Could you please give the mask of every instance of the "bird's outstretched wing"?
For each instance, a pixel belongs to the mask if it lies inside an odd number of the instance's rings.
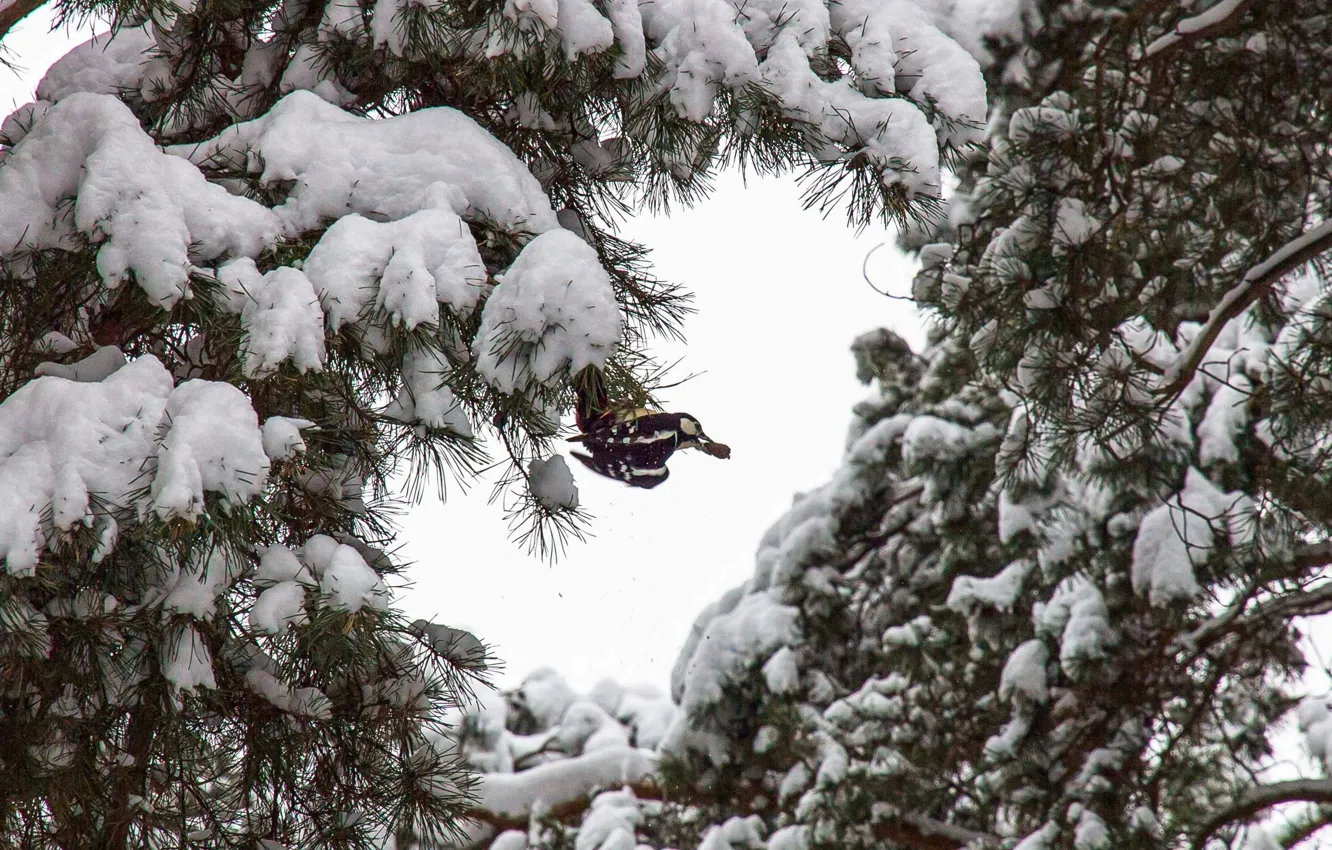
[[[669,470],[663,461],[638,465],[631,456],[625,457],[599,452],[591,456],[578,452],[571,452],[572,456],[596,473],[642,489],[651,489],[664,482],[669,477]]]

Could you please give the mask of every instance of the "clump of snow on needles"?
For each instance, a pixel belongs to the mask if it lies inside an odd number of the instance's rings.
[[[42,550],[77,523],[100,526],[103,542],[94,558],[99,560],[114,546],[116,533],[113,511],[130,507],[188,519],[198,516],[206,492],[216,492],[229,501],[246,502],[263,488],[269,467],[258,422],[246,398],[232,385],[192,380],[173,388],[171,375],[157,359],[147,355],[125,365],[100,382],[82,383],[53,376],[37,377],[0,403],[0,551],[11,574],[30,575]],[[131,504],[133,494],[139,493],[139,502]]]
[[[529,466],[529,477],[531,493],[546,509],[554,510],[563,508],[572,509],[577,507],[579,503],[578,491],[571,473],[563,457],[555,455],[545,459],[533,459]]]
[[[168,309],[188,293],[188,278],[192,262],[209,260],[223,254],[253,256],[274,243],[280,225],[271,210],[251,200],[229,194],[222,186],[208,182],[199,170],[181,158],[161,152],[128,108],[113,96],[76,93],[52,106],[8,153],[0,173],[0,249],[7,252],[19,247],[76,249],[76,232],[97,245],[97,271],[110,289],[120,286],[131,274],[155,305]],[[69,197],[75,197],[72,217],[64,210]]]
[[[113,95],[123,90],[139,88],[149,59],[149,53],[155,46],[155,40],[147,28],[126,26],[111,32],[101,33],[73,49],[49,68],[36,90],[38,99],[54,103],[76,92]]]
[[[613,287],[593,248],[573,233],[560,229],[544,233],[527,244],[486,301],[473,349],[479,374],[501,391],[515,393],[528,389],[533,383],[545,384],[588,366],[603,366],[621,335],[621,319]]]
[[[512,152],[465,114],[443,106],[379,120],[357,117],[307,91],[295,91],[283,98],[263,117],[231,126],[209,142],[168,149],[198,165],[209,164],[240,166],[259,174],[260,182],[296,181],[284,203],[274,209],[289,235],[317,228],[322,220],[340,217],[352,212],[382,220],[398,220],[429,206],[426,196],[438,182],[458,189],[466,203],[465,216],[488,220],[508,231],[538,233],[557,228],[555,214],[539,183]]]
[[[1146,514],[1141,521],[1133,548],[1132,581],[1135,592],[1147,595],[1153,605],[1165,604],[1174,599],[1192,599],[1200,590],[1193,568],[1207,561],[1220,539],[1227,540],[1233,545],[1247,541],[1253,533],[1252,502],[1243,493],[1224,493],[1199,471],[1192,468],[1188,471],[1183,489]]]

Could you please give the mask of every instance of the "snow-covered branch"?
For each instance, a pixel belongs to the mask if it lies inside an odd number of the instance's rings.
[[[627,788],[640,800],[668,800],[654,776],[657,760],[655,754],[647,750],[634,748],[613,748],[589,753],[573,759],[554,762],[516,773],[492,773],[480,775],[476,789],[477,804],[466,812],[469,819],[493,827],[496,831],[528,829],[531,815],[536,811],[560,821],[577,821],[589,808],[598,791]],[[874,824],[875,837],[915,850],[958,850],[962,848],[999,846],[998,838],[920,815],[900,814]],[[670,799],[676,802],[700,804],[708,801],[692,794],[689,800]]]
[[[1275,806],[1297,802],[1320,803],[1332,803],[1332,779],[1302,779],[1257,786],[1246,791],[1227,807],[1213,814],[1205,823],[1192,843],[1195,848],[1203,847],[1209,838],[1219,830],[1231,824],[1247,821]]]
[[[29,14],[44,5],[46,0],[0,0],[0,40],[4,37],[16,24]]]
[[[1165,371],[1162,385],[1158,392],[1165,398],[1174,398],[1186,387],[1228,322],[1237,317],[1248,307],[1264,296],[1281,277],[1332,247],[1332,220],[1310,230],[1283,246],[1262,262],[1249,269],[1239,284],[1228,291],[1210,312],[1206,322],[1191,343]]]
[[[501,828],[526,828],[532,810],[543,806],[557,817],[567,817],[581,812],[587,805],[596,790],[617,787],[632,787],[636,794],[649,793],[654,786],[650,777],[655,770],[657,759],[651,751],[635,748],[619,747],[589,753],[577,758],[549,763],[518,773],[491,773],[480,776],[476,787],[477,803],[468,813],[469,818]]]
[[[998,838],[919,815],[903,815],[889,821],[876,824],[874,828],[875,834],[879,839],[916,850],[961,850],[965,848],[978,848],[999,847],[1001,843]]]
[[[1179,47],[1199,39],[1222,33],[1235,25],[1244,12],[1254,4],[1255,0],[1222,0],[1200,14],[1186,18],[1178,22],[1172,30],[1153,41],[1144,52],[1144,59],[1154,59],[1170,53]]]

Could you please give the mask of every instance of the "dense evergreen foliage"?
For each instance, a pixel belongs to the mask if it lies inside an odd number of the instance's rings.
[[[58,2],[64,20],[101,19],[111,30],[70,52],[0,128],[0,802],[2,842],[28,847],[371,846],[401,838],[439,842],[457,829],[470,779],[442,724],[490,667],[477,638],[441,625],[403,622],[390,597],[404,566],[394,559],[392,475],[405,475],[410,497],[500,463],[498,493],[520,538],[548,555],[587,523],[565,462],[551,451],[582,382],[599,382],[616,404],[648,404],[659,373],[646,348],[653,336],[679,334],[687,296],[650,275],[643,248],[615,237],[616,216],[700,197],[717,167],[810,170],[813,203],[842,198],[856,220],[919,217],[939,208],[940,168],[978,139],[986,102],[978,64],[913,4],[730,2],[590,0],[126,2]],[[0,35],[40,3],[20,0],[0,5]]]

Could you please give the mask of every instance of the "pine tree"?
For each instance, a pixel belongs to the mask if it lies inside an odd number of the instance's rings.
[[[444,724],[492,665],[475,636],[437,624],[404,622],[390,598],[405,566],[393,557],[394,474],[406,476],[409,498],[496,462],[516,534],[548,554],[586,523],[569,470],[551,450],[581,386],[598,382],[615,403],[648,404],[660,375],[646,347],[655,336],[679,334],[687,296],[650,275],[644,248],[615,237],[617,215],[700,198],[717,167],[809,171],[812,204],[843,200],[854,221],[921,216],[939,208],[940,172],[978,139],[985,92],[977,63],[912,3],[522,0],[461,1],[59,2],[61,20],[105,19],[112,30],[71,51],[0,129],[0,557],[0,836],[23,847],[372,846],[393,837],[436,844],[455,831],[468,804],[469,769]],[[23,0],[0,9],[0,35],[35,4]]]
[[[1296,847],[1332,822],[1328,698],[1307,691],[1306,620],[1329,612],[1327,318],[1329,69],[1332,35],[1322,3],[1223,3],[1035,3],[984,39],[966,35],[967,17],[941,20],[983,58],[992,97],[987,156],[967,164],[946,215],[911,229],[903,240],[921,256],[913,293],[934,319],[930,347],[917,355],[886,331],[856,341],[859,374],[877,387],[856,409],[844,463],[827,484],[800,497],[760,543],[753,577],[701,614],[672,679],[681,718],[664,738],[657,787],[629,790],[668,801],[666,808],[606,793],[580,823],[574,847],[614,847],[604,830],[612,810],[627,834],[654,847],[747,848],[1179,848]],[[1314,763],[1303,775],[1273,751],[1283,719],[1297,726]],[[574,831],[533,830],[529,846],[556,847]]]

